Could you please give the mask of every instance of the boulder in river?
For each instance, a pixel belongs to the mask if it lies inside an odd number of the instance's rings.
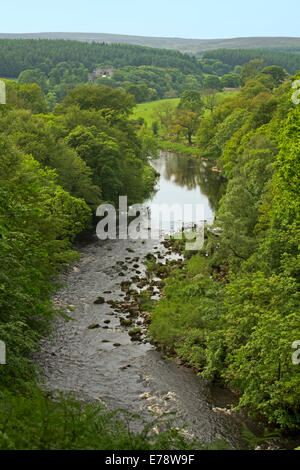
[[[130,329],[129,333],[128,333],[131,338],[132,341],[139,341],[141,340],[142,332],[140,328],[135,328],[131,330]]]
[[[140,395],[139,398],[141,399],[145,399],[145,400],[149,398],[150,398],[150,394],[148,393],[144,393]]]
[[[122,281],[121,284],[121,290],[123,291],[127,291],[129,288],[131,283],[129,282],[131,281]]]
[[[136,284],[139,289],[140,287],[140,289],[146,286],[147,284],[147,280],[145,279],[143,280],[142,280]]]
[[[131,326],[133,321],[131,320],[133,319],[127,318],[120,318],[120,324],[125,327]]]
[[[105,299],[102,297],[98,297],[94,302],[94,304],[98,305],[99,304],[103,304],[105,303]]]
[[[100,325],[97,323],[95,323],[90,325],[89,324],[88,329],[95,329],[100,328]]]

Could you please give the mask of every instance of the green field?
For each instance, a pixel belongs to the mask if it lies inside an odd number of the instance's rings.
[[[156,110],[159,105],[163,103],[170,103],[174,108],[178,106],[179,102],[179,98],[174,98],[176,99],[166,99],[149,102],[138,104],[134,110],[132,117],[135,121],[136,120],[140,118],[143,118],[148,126],[151,126],[154,121],[158,119],[157,117]]]
[[[132,119],[136,120],[140,118],[143,118],[146,124],[150,127],[154,121],[158,120],[156,110],[159,105],[163,103],[170,103],[175,109],[178,105],[180,100],[178,97],[174,99],[166,99],[149,102],[138,104],[137,105],[132,115]],[[223,92],[217,93],[218,99],[220,104],[225,98],[234,96],[238,92],[230,92],[226,91],[228,92]],[[203,116],[209,115],[210,111],[208,109]]]

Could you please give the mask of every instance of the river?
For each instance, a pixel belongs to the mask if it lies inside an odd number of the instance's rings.
[[[175,425],[180,426],[187,423],[189,433],[205,443],[221,439],[227,441],[232,449],[242,447],[241,436],[242,423],[239,415],[225,413],[219,410],[234,402],[235,398],[230,392],[201,379],[191,370],[172,361],[164,359],[154,346],[145,341],[130,341],[129,329],[120,324],[121,313],[114,310],[112,302],[122,302],[125,294],[121,287],[121,281],[131,280],[135,276],[142,278],[146,275],[143,261],[148,253],[153,253],[161,259],[170,255],[161,243],[154,240],[143,242],[139,240],[115,240],[101,241],[96,239],[79,247],[83,258],[61,276],[65,284],[56,294],[53,300],[58,307],[63,307],[74,320],[66,321],[61,318],[55,320],[53,332],[50,338],[43,340],[42,349],[37,361],[41,368],[46,389],[74,392],[86,399],[96,399],[105,402],[109,408],[122,408],[149,418],[153,413],[175,412]],[[185,156],[162,152],[159,159],[153,161],[153,165],[161,175],[156,189],[148,203],[203,203],[205,217],[208,222],[212,221],[223,186],[221,176],[194,159]],[[134,322],[143,328],[143,318],[137,317]],[[99,296],[104,298],[104,303],[94,303]]]

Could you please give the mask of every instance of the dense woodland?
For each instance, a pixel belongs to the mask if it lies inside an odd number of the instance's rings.
[[[96,85],[101,84],[105,84],[114,88],[121,88],[134,96],[137,103],[156,100],[154,99],[173,98],[179,97],[185,90],[198,90],[203,89],[204,81],[204,77],[202,73],[192,73],[188,74],[184,73],[179,68],[164,68],[144,66],[138,67],[125,67],[114,72],[111,79],[105,78],[101,78],[96,81]]]
[[[220,49],[220,48],[233,49],[259,49],[292,52],[300,52],[300,39],[296,37],[245,37],[226,39],[187,39],[181,38],[155,37],[122,35],[118,34],[93,33],[63,32],[48,32],[48,33],[0,34],[0,38],[9,39],[52,39],[75,40],[85,42],[128,44],[157,48],[169,49],[191,54],[197,57],[201,57],[204,51]]]
[[[220,104],[204,119],[198,118],[198,124],[194,128],[197,149],[206,160],[215,162],[227,180],[226,192],[219,202],[214,227],[207,230],[204,250],[192,256],[187,252],[188,261],[184,270],[178,269],[169,274],[164,297],[154,309],[150,329],[154,339],[167,354],[179,356],[182,360],[196,369],[202,377],[224,382],[241,395],[239,405],[248,409],[253,415],[263,416],[267,421],[284,429],[300,429],[300,368],[292,362],[292,344],[300,336],[299,293],[299,217],[300,107],[292,103],[292,79],[279,86],[266,87],[259,72],[256,77],[249,79],[239,93]],[[186,92],[181,101],[181,108],[185,106],[196,120],[196,104],[201,105],[199,96]],[[173,116],[173,128],[178,118],[179,108]],[[154,271],[161,267],[152,265]]]
[[[9,361],[1,376],[2,384],[24,381],[31,371],[27,357],[52,314],[49,296],[55,285],[49,281],[65,264],[77,256],[71,247],[73,239],[91,224],[92,214],[101,202],[117,203],[119,194],[127,194],[131,203],[141,201],[155,182],[154,172],[148,163],[149,141],[145,148],[143,138],[138,136],[135,129],[126,118],[133,105],[132,97],[110,88],[97,88],[83,87],[72,91],[54,114],[42,114],[35,100],[36,91],[41,91],[37,85],[19,85],[7,82],[8,92],[8,104],[0,108],[1,154],[1,266],[0,271],[1,285],[1,314],[0,337],[7,345]],[[22,108],[24,96],[26,96],[26,109]]]
[[[99,416],[101,409],[93,405],[86,408],[79,403],[66,399],[50,401],[38,389],[36,383],[37,371],[31,358],[41,338],[48,333],[53,317],[63,313],[55,310],[49,298],[58,287],[56,280],[59,273],[73,260],[78,259],[78,254],[72,247],[77,235],[92,227],[94,210],[102,202],[116,203],[119,194],[127,194],[131,203],[141,201],[152,188],[155,181],[154,171],[148,162],[149,155],[155,152],[155,146],[145,133],[139,134],[127,118],[134,104],[132,96],[106,87],[83,87],[75,89],[67,95],[63,104],[56,108],[53,114],[46,113],[45,97],[37,84],[23,85],[7,81],[7,104],[0,106],[0,340],[6,343],[7,364],[1,368],[0,383],[0,449],[31,448],[120,448],[149,448],[148,431],[144,430],[134,443],[125,423],[120,416]],[[179,437],[167,433],[158,445],[171,446],[174,439],[181,446]],[[100,428],[106,431],[99,434],[95,430]],[[114,431],[117,422],[118,434]]]
[[[288,73],[295,74],[300,68],[300,58],[299,49],[296,49],[295,53],[272,50],[256,49],[219,49],[217,50],[204,52],[203,59],[217,59],[233,68],[238,65],[242,65],[254,59],[263,59],[267,65],[277,65],[283,67]]]
[[[47,105],[50,110],[67,95],[68,90],[88,82],[88,73],[93,71],[97,66],[114,68],[113,78],[98,79],[94,86],[107,85],[114,88],[119,88],[130,93],[135,97],[137,102],[150,101],[160,98],[171,98],[178,97],[186,89],[200,89],[203,84],[202,66],[196,58],[179,52],[135,46],[114,44],[81,43],[76,41],[24,40],[1,40],[0,41],[0,77],[17,78],[20,84],[27,84],[36,83],[41,87],[46,96]],[[25,53],[30,48],[30,54]]]
[[[124,424],[118,421],[119,434],[110,434],[111,417],[99,417],[98,409],[63,399],[55,404],[38,390],[32,356],[41,338],[49,332],[51,321],[59,313],[52,308],[51,296],[57,287],[58,273],[79,256],[72,246],[77,236],[93,226],[94,209],[102,202],[116,203],[120,194],[127,194],[130,203],[144,200],[155,182],[155,173],[148,161],[162,141],[182,143],[221,171],[227,186],[223,197],[214,203],[218,208],[214,227],[207,230],[203,252],[186,255],[187,262],[183,270],[173,269],[166,280],[165,297],[152,308],[151,338],[169,355],[177,355],[203,377],[224,383],[240,395],[240,407],[284,430],[298,430],[300,426],[300,368],[291,362],[292,343],[300,338],[299,297],[299,199],[300,107],[292,103],[292,82],[300,76],[290,77],[286,71],[293,72],[286,56],[237,51],[218,51],[206,54],[202,64],[194,58],[175,52],[123,45],[90,44],[64,41],[0,40],[0,76],[19,77],[18,81],[6,80],[7,104],[0,106],[0,338],[7,346],[8,362],[0,375],[0,448],[117,448],[195,448],[195,443],[187,443],[175,433],[163,434],[151,443],[143,433],[133,441]],[[136,102],[180,96],[178,107],[161,104],[151,128],[131,117]],[[87,73],[100,63],[114,65],[116,70],[112,79],[101,79],[87,86]],[[243,87],[230,98],[217,99],[217,91],[233,84]],[[99,442],[94,430],[100,427],[105,430]],[[34,434],[27,432],[34,425]]]
[[[245,84],[246,77],[241,74],[243,66],[251,61],[260,61],[260,70],[275,64],[290,73],[295,73],[300,67],[300,55],[282,52],[259,50],[221,50],[206,52],[201,59],[174,51],[121,44],[111,44],[83,43],[75,41],[53,40],[12,40],[0,39],[0,76],[17,79],[20,84],[38,84],[46,96],[47,107],[50,111],[65,97],[69,89],[88,83],[88,73],[93,71],[99,65],[103,68],[110,67],[114,69],[112,77],[97,79],[93,86],[105,85],[125,91],[133,95],[137,103],[162,99],[179,97],[186,90],[201,90],[214,89],[220,91],[225,87],[236,88]],[[30,54],[25,53],[30,48]]]
[[[80,63],[91,72],[97,64],[106,63],[118,68],[131,65],[136,66],[146,65],[160,67],[172,67],[180,69],[182,72],[187,74],[201,71],[201,67],[195,57],[175,51],[123,44],[87,43],[75,41],[55,40],[12,40],[0,39],[0,76],[16,78],[23,70],[40,67],[43,72],[48,73],[61,62],[73,62]]]

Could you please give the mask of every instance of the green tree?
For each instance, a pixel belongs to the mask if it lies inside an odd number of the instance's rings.
[[[99,111],[101,110],[103,116],[111,120],[113,120],[127,116],[131,113],[133,108],[135,105],[133,97],[123,92],[108,87],[100,86],[102,87],[82,86],[73,90],[69,90],[67,95],[64,99],[63,106],[68,106],[77,105],[82,110],[89,110],[93,109]]]
[[[182,134],[187,138],[189,146],[193,144],[192,139],[199,127],[199,115],[196,113],[188,110],[184,110],[178,109],[175,115],[175,118],[173,123],[173,127],[175,134]]]
[[[260,72],[264,69],[265,65],[266,65],[264,60],[262,59],[253,59],[246,64],[242,67],[241,76],[241,83],[244,85],[249,79],[253,79]]]
[[[204,80],[203,88],[206,89],[214,89],[220,91],[221,91],[223,87],[222,84],[221,80],[216,76],[212,75],[207,75]]]
[[[49,86],[47,78],[47,75],[39,69],[37,68],[38,69],[29,70],[25,70],[21,72],[18,78],[18,83],[23,84],[31,84],[35,83],[39,85],[45,94],[48,90]]]
[[[223,87],[228,88],[236,88],[240,86],[240,78],[239,74],[231,73],[230,74],[226,74],[222,76],[221,81]]]
[[[288,78],[288,74],[287,73],[283,68],[283,67],[278,66],[274,65],[273,66],[269,66],[264,68],[262,71],[263,74],[271,75],[273,79],[276,86],[278,86],[282,83]]]
[[[202,115],[204,110],[204,105],[201,94],[199,91],[193,90],[186,90],[181,96],[180,101],[177,109],[190,111],[198,115]]]

